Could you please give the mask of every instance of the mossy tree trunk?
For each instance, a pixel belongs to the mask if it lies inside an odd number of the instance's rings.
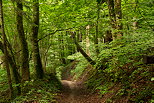
[[[3,44],[4,52],[5,60],[5,64],[7,72],[8,81],[9,89],[9,96],[12,100],[13,94],[13,90],[11,76],[9,65],[8,59],[9,59],[7,46],[7,42],[6,39],[7,41],[5,33],[4,29],[5,31],[4,27],[3,12],[3,5],[2,7],[3,3],[2,5],[2,0],[0,0],[0,34],[2,34]]]
[[[99,24],[100,12],[100,5],[102,4],[98,3],[97,4],[97,14],[96,27],[96,32],[94,40],[96,51],[97,57],[99,55],[99,51],[98,42],[99,28]]]
[[[108,8],[109,12],[110,22],[112,29],[116,29],[116,18],[114,6],[115,4],[114,5],[114,0],[107,0]],[[112,36],[113,37],[116,35],[113,33]],[[106,36],[107,36],[107,35],[106,34]]]
[[[121,2],[121,0],[107,0],[108,7],[110,20],[111,26],[113,30],[112,35],[113,40],[122,36],[122,30],[121,32],[122,28],[122,24],[121,21],[122,17]]]
[[[40,55],[38,41],[38,37],[39,23],[39,0],[33,0],[33,24],[34,22],[32,29],[32,39],[33,53],[34,67],[36,71],[36,77],[39,79],[43,79],[44,73],[42,66],[41,58]]]
[[[29,64],[29,54],[28,47],[24,31],[23,22],[23,7],[22,0],[18,0],[17,2],[16,0],[17,7],[17,11],[16,13],[17,17],[16,15],[17,23],[17,29],[20,43],[21,51],[21,61],[20,59],[21,63],[21,69],[22,77],[22,81],[26,81],[30,80]]]
[[[17,70],[18,70],[18,67],[17,67],[15,60],[12,55],[13,55],[12,53],[9,53],[9,50],[7,55],[8,55],[8,59],[7,60],[8,60],[10,66],[11,66],[12,69],[13,77],[14,78],[16,84],[19,84],[20,83],[20,79],[22,78],[20,76]],[[4,44],[0,41],[0,48],[4,55],[5,54],[4,46],[3,46]],[[20,95],[21,94],[21,89],[20,86],[17,86],[18,95]],[[8,48],[11,49],[11,48],[9,48],[9,46],[8,46],[8,41],[6,37],[7,45]],[[5,62],[5,60],[4,61]],[[10,54],[11,54],[11,55]]]
[[[116,32],[116,38],[118,38],[122,36],[123,35],[122,30],[123,27],[121,22],[122,18],[122,13],[121,4],[121,0],[115,0],[115,8],[116,22],[116,30],[117,28],[118,32]]]

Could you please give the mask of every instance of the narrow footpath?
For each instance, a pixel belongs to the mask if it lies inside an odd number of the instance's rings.
[[[61,80],[61,82],[63,86],[61,94],[59,96],[58,103],[105,103],[100,101],[102,100],[98,97],[98,95],[96,94],[90,94],[82,83],[79,83],[75,81]]]

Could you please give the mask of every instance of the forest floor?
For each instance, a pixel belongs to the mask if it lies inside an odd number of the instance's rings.
[[[105,103],[100,100],[102,100],[99,96],[99,95],[95,93],[90,93],[92,92],[88,90],[85,85],[85,81],[86,81],[90,73],[89,72],[92,68],[91,66],[87,66],[88,70],[86,71],[76,80],[72,79],[75,77],[70,75],[71,73],[69,72],[73,69],[75,69],[76,61],[75,61],[71,63],[72,64],[65,68],[66,71],[63,72],[63,76],[61,82],[62,86],[62,90],[59,94],[57,98],[57,102],[60,103]]]
[[[127,96],[124,96],[118,99],[114,100],[111,101],[111,97],[112,99],[120,89],[122,87],[118,84],[115,84],[114,86],[110,88],[110,91],[113,91],[107,93],[102,96],[101,96],[97,93],[93,93],[87,89],[84,85],[84,82],[81,83],[81,82],[65,80],[60,81],[62,82],[62,86],[63,86],[61,93],[58,95],[57,100],[58,103],[129,103],[128,100]]]
[[[85,83],[91,74],[90,75],[90,71],[92,71],[92,67],[93,66],[89,65],[84,69],[86,69],[82,75],[76,80],[72,79],[75,77],[70,75],[71,74],[70,71],[75,68],[75,62],[74,62],[68,67],[66,67],[66,71],[63,72],[63,76],[61,82],[62,86],[62,90],[56,98],[57,102],[60,103],[114,103],[128,103],[127,101],[127,97],[124,96],[124,97],[119,100],[118,99],[113,101],[111,101],[111,98],[115,96],[118,91],[119,91],[121,87],[120,84],[116,84],[112,86],[114,87],[110,87],[110,92],[107,93],[102,96],[99,95],[98,92],[92,93],[92,91],[88,90]]]
[[[88,91],[82,83],[79,84],[78,82],[74,81],[63,80],[61,81],[62,83],[62,87],[63,85],[62,91],[59,95],[58,103],[104,103],[101,98],[99,98],[98,94],[93,94],[89,92]]]
[[[91,66],[87,66],[88,70],[86,71],[76,80],[72,79],[75,77],[70,75],[71,74],[70,71],[75,68],[76,62],[74,62],[68,67],[66,67],[66,71],[64,71],[63,76],[61,82],[62,86],[62,90],[60,94],[58,95],[57,102],[60,103],[106,103],[102,101],[102,97],[101,99],[98,94],[94,93],[90,93],[92,92],[88,90],[85,85],[85,82],[89,76],[90,73],[89,72],[92,68]]]

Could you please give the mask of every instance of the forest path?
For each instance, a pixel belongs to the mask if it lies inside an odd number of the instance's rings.
[[[83,84],[84,83],[80,83],[76,81],[61,80],[62,86],[63,86],[61,94],[59,96],[58,103],[104,103],[98,96],[97,94],[92,94],[88,92]]]

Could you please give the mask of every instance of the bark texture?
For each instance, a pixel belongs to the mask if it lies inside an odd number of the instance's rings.
[[[8,60],[9,59],[8,52],[7,48],[6,37],[4,29],[4,25],[3,12],[3,7],[2,0],[0,0],[0,32],[2,35],[3,42],[4,52],[5,59],[3,60],[5,60],[5,64],[7,72],[8,81],[9,89],[9,97],[12,98],[13,96],[13,90],[11,76],[9,65]]]
[[[6,55],[8,55],[8,59],[7,59],[10,66],[11,66],[14,80],[16,84],[19,84],[21,82],[21,78],[20,75],[17,70],[18,70],[18,68],[15,61],[13,57],[14,57],[12,53],[10,54],[8,50],[8,54]],[[4,54],[5,54],[4,45],[0,40],[0,48],[3,53]],[[21,93],[21,89],[20,86],[17,86],[18,95],[22,94]],[[6,43],[8,44],[8,42]],[[6,46],[8,47],[8,45]],[[6,39],[7,41],[7,38]],[[9,47],[9,49],[10,49],[10,48]],[[4,60],[4,62],[5,62],[5,61]]]
[[[121,19],[122,21],[122,13],[121,4],[121,0],[115,0],[115,7],[116,21],[116,28],[118,31],[116,34],[116,38],[118,38],[122,36],[123,35],[122,31],[121,31],[123,27],[122,26]]]
[[[99,28],[99,24],[100,12],[100,3],[98,1],[97,6],[97,15],[96,28],[95,40],[94,40],[96,52],[97,56],[99,55],[99,51],[98,42]]]
[[[33,0],[33,13],[34,11],[33,16],[33,21],[34,23],[32,29],[32,39],[33,53],[34,67],[36,71],[36,76],[38,79],[42,79],[44,75],[44,71],[43,71],[41,59],[39,49],[38,41],[38,37],[39,23],[39,0]]]
[[[122,25],[121,21],[122,17],[121,2],[121,0],[107,0],[108,7],[110,19],[111,26],[113,30],[112,36],[113,40],[122,36],[123,35],[121,29],[122,31]]]
[[[16,19],[17,17],[17,29],[20,42],[21,52],[21,61],[20,59],[21,65],[22,80],[22,81],[26,81],[30,80],[29,64],[29,59],[28,61],[29,57],[29,54],[28,47],[26,39],[24,32],[23,21],[23,5],[21,0],[20,0],[16,2],[17,4],[17,11],[16,15],[17,13]]]

